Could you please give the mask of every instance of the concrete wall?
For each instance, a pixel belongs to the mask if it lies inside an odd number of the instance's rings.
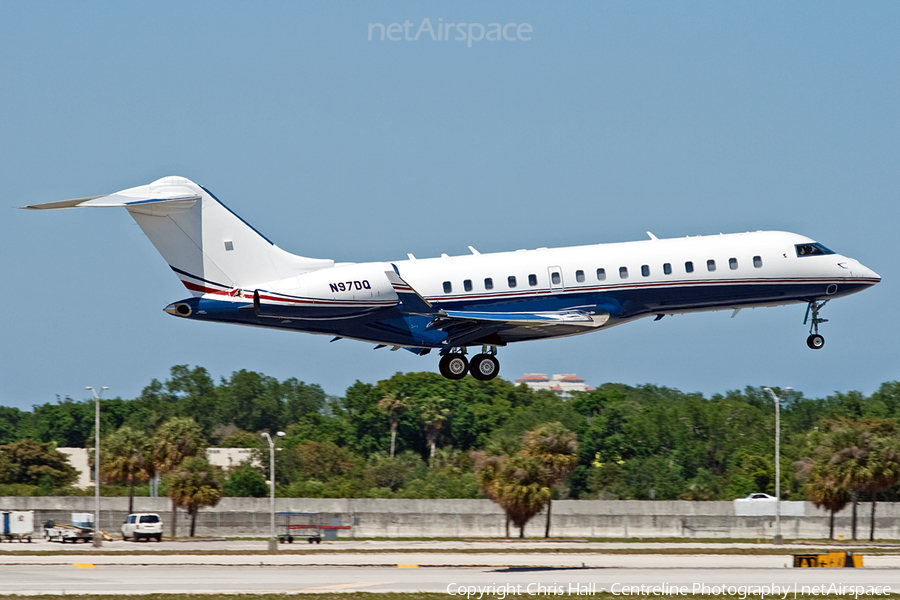
[[[552,503],[552,536],[585,538],[590,537],[630,538],[647,537],[711,538],[770,538],[775,532],[775,517],[736,516],[733,502],[561,500]],[[324,524],[337,517],[344,525],[359,522],[350,532],[340,531],[340,537],[503,537],[505,518],[498,506],[488,500],[299,499],[277,498],[275,511],[321,512]],[[268,536],[270,520],[269,498],[225,498],[214,509],[203,509],[198,516],[197,536]],[[40,527],[49,519],[68,524],[71,512],[94,512],[94,497],[0,497],[0,510],[35,510],[35,527]],[[782,517],[782,531],[785,538],[825,538],[828,534],[828,513],[807,502],[803,517]],[[876,538],[900,540],[900,503],[878,503],[876,518]],[[127,512],[128,498],[101,498],[101,529],[116,536]],[[171,505],[168,498],[135,498],[135,512],[157,512],[165,521],[166,535],[170,533]],[[859,503],[858,537],[868,539],[870,503]],[[849,540],[851,513],[849,507],[837,515],[835,532]],[[534,518],[526,528],[526,536],[543,536],[544,514]],[[188,534],[189,515],[179,510],[177,526],[179,536]]]

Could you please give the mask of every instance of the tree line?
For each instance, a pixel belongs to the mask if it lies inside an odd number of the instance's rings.
[[[101,449],[128,438],[149,467],[132,476],[124,471],[105,473],[103,494],[148,494],[146,482],[151,473],[180,473],[180,482],[201,476],[195,488],[217,488],[219,496],[266,496],[268,450],[259,433],[283,431],[276,460],[277,495],[290,497],[490,498],[499,503],[521,532],[523,514],[536,514],[555,498],[730,500],[754,492],[774,492],[774,404],[763,388],[751,387],[706,397],[663,387],[606,384],[568,400],[505,381],[447,380],[434,373],[400,373],[374,384],[355,382],[340,396],[327,396],[319,385],[242,370],[216,382],[203,367],[174,366],[165,381],[152,380],[137,398],[101,400]],[[897,500],[897,483],[893,478],[900,411],[900,382],[887,382],[869,397],[859,392],[837,393],[825,398],[805,398],[800,391],[781,390],[782,498],[792,500],[810,499],[834,511],[860,500]],[[57,459],[37,469],[34,456],[57,446],[88,447],[93,441],[94,401],[65,398],[24,411],[0,406],[0,495],[76,493],[69,486],[74,476]],[[163,464],[160,435],[174,421],[194,423],[197,448],[212,446],[255,448],[255,462],[220,473],[202,464],[200,450]],[[162,492],[169,493],[174,477],[164,478]],[[526,507],[507,503],[510,497],[522,498]],[[128,454],[121,446],[108,462]]]

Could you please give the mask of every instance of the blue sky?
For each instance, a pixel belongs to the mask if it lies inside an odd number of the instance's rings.
[[[660,237],[776,229],[802,233],[866,264],[884,277],[876,288],[832,303],[824,310],[826,346],[816,353],[805,346],[804,306],[710,313],[636,323],[576,338],[513,345],[501,351],[501,376],[513,380],[526,372],[577,373],[594,386],[607,381],[650,383],[710,394],[751,385],[792,386],[810,397],[851,390],[874,391],[881,382],[898,379],[894,301],[900,295],[896,248],[900,181],[900,5],[892,2],[599,2],[563,5],[522,2],[473,3],[8,2],[0,4],[0,169],[4,182],[0,236],[8,300],[2,327],[0,404],[25,408],[67,396],[86,398],[85,385],[110,385],[108,394],[134,398],[152,378],[164,379],[173,364],[203,365],[217,378],[242,368],[321,384],[331,394],[341,394],[356,379],[372,383],[400,371],[436,370],[437,359],[315,336],[182,321],[161,312],[167,304],[189,295],[124,210],[16,211],[14,206],[115,192],[168,175],[182,175],[210,188],[222,201],[282,248],[299,254],[355,262],[466,253],[470,244],[482,252],[644,239],[648,230]],[[433,23],[530,24],[530,41],[457,41],[367,39],[369,23],[413,23],[412,34],[426,17]]]

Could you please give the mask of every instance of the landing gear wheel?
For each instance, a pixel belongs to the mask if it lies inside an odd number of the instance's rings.
[[[453,380],[458,380],[464,378],[468,370],[468,362],[464,355],[456,353],[452,353],[442,357],[439,363],[439,369],[441,374],[446,378]]]
[[[493,356],[489,354],[478,354],[472,358],[469,364],[469,372],[476,380],[487,381],[496,377],[499,373],[500,368],[499,361]]]
[[[818,334],[813,334],[808,337],[807,342],[808,347],[815,350],[823,348],[825,342],[824,337]]]

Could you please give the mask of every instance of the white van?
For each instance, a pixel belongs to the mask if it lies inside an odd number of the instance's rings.
[[[158,542],[161,540],[163,529],[163,523],[158,514],[152,513],[135,513],[128,516],[122,526],[121,531],[123,540],[127,540],[130,538],[134,541],[153,538]]]

